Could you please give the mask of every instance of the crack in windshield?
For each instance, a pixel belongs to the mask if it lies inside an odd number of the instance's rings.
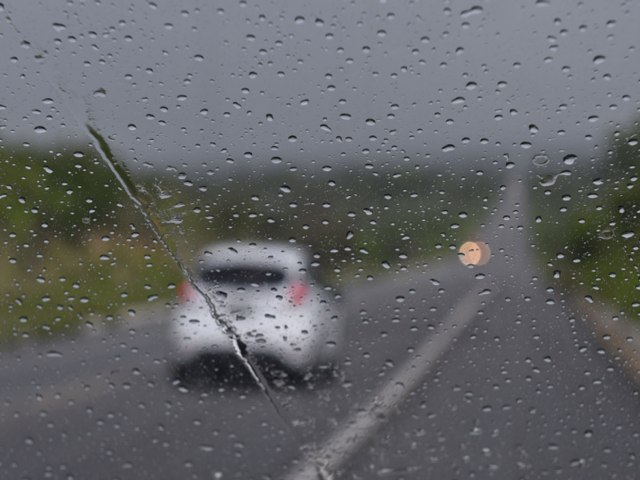
[[[236,354],[242,362],[283,421],[288,422],[282,417],[279,409],[270,392],[270,388],[258,371],[240,337],[233,325],[226,321],[217,311],[215,305],[206,291],[194,280],[194,275],[169,244],[159,225],[153,219],[151,213],[151,205],[143,200],[136,192],[136,188],[123,165],[117,161],[104,137],[91,125],[86,124],[86,129],[94,144],[101,158],[109,168],[129,198],[142,215],[148,225],[164,249],[170,256],[189,283],[205,301],[211,316],[224,331],[233,342]]]

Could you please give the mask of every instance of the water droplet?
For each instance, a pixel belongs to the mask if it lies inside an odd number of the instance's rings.
[[[451,144],[448,144],[444,146],[443,145],[442,150],[444,152],[449,152],[455,150],[455,145]]]
[[[622,238],[627,239],[633,238],[632,237],[636,234],[632,231],[626,231],[621,234]]]
[[[480,14],[483,12],[483,8],[481,6],[475,5],[468,9],[461,11],[460,16],[463,18],[467,18],[471,16]]]
[[[93,92],[93,96],[99,98],[105,97],[106,95],[106,90],[103,88],[98,88]]]
[[[63,354],[61,352],[54,350],[50,350],[46,352],[46,356],[49,358],[59,358],[63,357]]]
[[[304,24],[305,22],[305,17],[301,16],[296,16],[295,19],[295,23],[299,25]]]
[[[606,59],[607,58],[603,55],[597,55],[593,58],[593,62],[595,65],[599,65],[603,63]]]
[[[44,126],[36,126],[34,129],[35,132],[41,134],[39,133],[43,133],[47,132],[47,130]]]
[[[613,238],[614,234],[613,230],[609,229],[603,229],[605,230],[601,230],[598,234],[598,238],[602,239],[603,240],[609,240]]]
[[[581,467],[585,465],[586,463],[585,459],[581,458],[577,458],[572,460],[571,459],[570,466],[573,468]]]
[[[547,187],[552,186],[556,183],[557,177],[556,175],[546,175],[542,177],[541,177],[539,181],[539,184],[544,187]]]
[[[537,153],[532,159],[532,163],[536,166],[543,166],[549,163],[549,157],[544,153]]]
[[[563,157],[563,163],[566,165],[572,165],[574,164],[577,157],[575,154],[567,154],[567,155]]]
[[[331,128],[326,124],[321,124],[320,126],[321,130],[326,131],[324,132],[330,133],[332,132]]]
[[[539,129],[538,128],[535,124],[530,124],[529,126],[529,130],[531,134],[535,134],[538,133]]]

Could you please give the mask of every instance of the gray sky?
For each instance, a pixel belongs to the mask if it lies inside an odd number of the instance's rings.
[[[430,2],[317,1],[189,2],[69,2],[61,9],[61,2],[22,2],[12,0],[1,11],[0,52],[3,60],[0,117],[2,141],[49,141],[60,136],[78,138],[78,125],[88,121],[112,140],[114,147],[133,169],[185,164],[215,168],[232,159],[238,165],[260,168],[277,157],[294,164],[313,161],[318,165],[352,162],[357,166],[374,158],[396,162],[407,156],[418,162],[456,162],[471,154],[506,152],[523,162],[542,149],[557,156],[561,149],[584,149],[584,156],[602,151],[604,136],[637,117],[640,104],[639,2],[513,0]]]

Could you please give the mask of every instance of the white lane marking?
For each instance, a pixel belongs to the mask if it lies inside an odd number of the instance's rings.
[[[325,440],[321,446],[308,454],[301,464],[286,476],[286,480],[328,480],[366,443],[373,437],[378,429],[401,402],[417,387],[421,384],[425,376],[431,371],[439,357],[448,350],[452,343],[466,328],[472,321],[481,305],[489,297],[480,295],[474,290],[470,290],[461,300],[443,322],[441,330],[433,336],[428,337],[419,345],[414,354],[398,371],[397,375],[384,385],[348,420],[344,422],[344,427],[338,430]]]

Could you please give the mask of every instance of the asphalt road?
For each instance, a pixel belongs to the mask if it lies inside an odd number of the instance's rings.
[[[523,218],[524,189],[514,181],[486,225],[477,233],[493,248],[493,260],[484,267],[463,267],[453,251],[444,251],[439,259],[352,286],[344,293],[349,317],[350,348],[339,378],[328,384],[321,382],[298,386],[275,382],[269,386],[269,399],[247,374],[234,380],[184,388],[169,377],[170,352],[161,315],[117,330],[0,353],[0,479],[42,478],[143,479],[294,478],[323,465],[340,478],[595,478],[637,478],[640,443],[640,404],[637,390],[601,346],[586,323],[537,271],[529,253],[529,234]],[[396,392],[393,403],[385,400],[388,391]],[[416,370],[410,383],[401,375]]]

